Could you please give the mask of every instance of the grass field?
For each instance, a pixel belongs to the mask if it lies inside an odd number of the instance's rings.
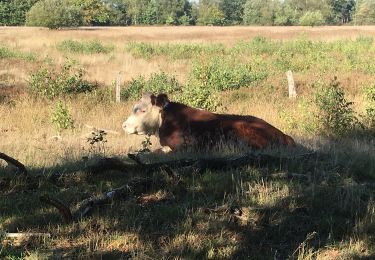
[[[38,28],[4,27],[0,29],[0,151],[20,160],[31,171],[31,179],[18,175],[0,160],[0,258],[11,259],[87,258],[186,259],[369,259],[375,258],[375,207],[374,200],[375,158],[374,121],[375,97],[375,27],[343,27],[166,27],[92,28],[52,31]],[[182,180],[177,183],[170,179],[163,170],[126,172],[108,171],[95,175],[85,172],[84,168],[102,157],[115,156],[130,164],[127,154],[141,149],[144,137],[125,135],[120,127],[138,96],[143,90],[168,91],[172,99],[224,113],[253,115],[264,119],[295,138],[299,145],[295,150],[282,151],[277,149],[262,151],[277,156],[295,156],[313,152],[314,156],[289,163],[272,164],[265,167],[243,167],[236,169],[208,170],[199,175],[193,174],[187,169],[176,169]],[[146,191],[95,209],[91,215],[74,223],[64,223],[56,209],[39,201],[39,197],[46,194],[61,200],[73,209],[84,199],[123,185],[135,177],[149,177],[155,180]],[[39,232],[52,234],[50,238],[16,241],[3,237],[4,232]],[[242,147],[224,146],[203,155],[210,158],[249,152]],[[197,158],[199,154],[183,153],[168,156],[142,155],[143,160],[151,162],[175,158]],[[286,70],[293,70],[298,94],[297,99],[288,99]],[[88,143],[91,127],[107,130],[106,142]],[[120,72],[124,98],[122,103],[114,103],[113,83]],[[85,93],[71,94],[69,89],[57,90],[67,82],[74,82],[83,88],[95,86],[94,90]],[[59,122],[72,124],[73,129],[64,129],[50,119],[59,112]],[[67,107],[71,123],[57,107],[58,99]],[[345,95],[345,99],[332,90],[336,82]],[[157,138],[151,138],[152,150],[158,147]],[[54,92],[44,92],[45,85]],[[243,214],[234,214],[237,209]]]

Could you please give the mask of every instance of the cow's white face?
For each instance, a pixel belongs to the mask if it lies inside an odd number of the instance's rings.
[[[160,112],[161,108],[155,105],[155,101],[156,97],[150,93],[146,93],[137,104],[133,107],[133,111],[126,121],[122,124],[122,128],[129,134],[146,135],[154,135],[158,133],[158,130],[161,124],[161,117]]]

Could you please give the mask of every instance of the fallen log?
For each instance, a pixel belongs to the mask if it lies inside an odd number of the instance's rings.
[[[65,205],[59,200],[54,198],[52,198],[47,195],[43,195],[39,197],[40,201],[53,206],[57,208],[65,222],[68,223],[69,223],[73,220],[73,216],[69,208]]]
[[[47,204],[51,205],[58,209],[59,212],[66,223],[74,222],[79,220],[91,213],[94,208],[102,205],[109,204],[112,200],[122,199],[126,198],[129,194],[134,193],[140,193],[147,189],[152,183],[152,179],[148,178],[136,178],[131,181],[125,185],[115,189],[103,193],[99,195],[88,198],[79,203],[80,205],[78,209],[73,213],[67,205],[57,199],[49,197],[48,195],[44,195],[40,197],[40,201]]]
[[[105,171],[115,170],[127,173],[130,167],[128,164],[126,164],[119,159],[115,158],[110,158],[106,157],[101,159],[97,162],[86,167],[85,167],[84,171],[90,173],[95,174],[99,174]]]
[[[0,152],[0,159],[1,159],[14,166],[18,169],[19,173],[20,173],[26,176],[28,175],[28,172],[26,168],[22,163],[15,159],[5,154]]]
[[[309,158],[317,154],[313,153],[309,154],[305,154],[295,157],[284,157],[265,154],[247,154],[235,156],[225,157],[212,158],[196,159],[186,159],[167,161],[148,164],[142,163],[138,156],[133,154],[128,154],[128,157],[136,162],[138,166],[142,167],[147,170],[154,169],[158,169],[161,167],[165,167],[178,168],[192,166],[194,171],[200,173],[207,169],[214,170],[222,169],[235,168],[246,166],[262,167],[269,166],[279,166],[280,164],[284,164],[294,162],[295,160],[299,160]]]

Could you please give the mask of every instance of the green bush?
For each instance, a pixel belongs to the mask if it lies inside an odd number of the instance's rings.
[[[247,86],[255,82],[265,79],[268,75],[266,71],[254,71],[251,64],[243,63],[234,57],[223,57],[217,56],[215,57],[202,60],[201,59],[194,61],[190,75],[189,80],[191,83],[201,85],[206,88],[218,91],[232,90]]]
[[[209,55],[213,54],[224,53],[225,49],[223,45],[219,44],[202,45],[200,44],[154,44],[139,42],[131,42],[127,45],[126,50],[128,51],[134,56],[138,58],[150,59],[157,56],[162,56],[170,58],[175,60],[178,59],[189,59],[193,57],[202,55],[206,54]]]
[[[132,80],[125,89],[122,90],[121,94],[122,98],[127,99],[131,99],[135,100],[140,98],[144,92],[150,92],[155,94],[162,93],[173,93],[181,90],[181,86],[179,84],[177,80],[174,76],[168,76],[165,72],[156,73],[152,74],[150,78],[147,80],[142,76]]]
[[[109,53],[114,50],[114,46],[112,45],[103,45],[100,41],[96,40],[88,41],[82,41],[82,42],[74,40],[65,40],[63,41],[57,45],[57,47],[60,51],[76,53],[85,54],[105,53],[105,54]]]
[[[315,93],[315,102],[317,109],[315,116],[318,131],[323,134],[329,136],[341,136],[346,134],[355,129],[359,122],[354,111],[352,107],[353,103],[346,100],[344,90],[340,86],[340,84],[335,77],[328,86],[323,84],[318,87]]]
[[[375,131],[375,84],[364,89],[364,92],[366,100],[366,112],[364,118],[364,123],[366,127],[372,131]]]
[[[66,106],[66,105],[63,104],[61,100],[59,100],[56,107],[52,112],[51,121],[54,126],[54,128],[58,131],[59,135],[63,130],[69,129],[73,129],[74,127],[74,121]]]
[[[174,100],[193,107],[198,108],[205,109],[211,111],[216,111],[221,104],[218,97],[215,94],[213,90],[208,88],[203,85],[197,84],[189,84],[183,88],[182,92],[174,96]]]
[[[82,24],[82,14],[79,8],[72,5],[69,1],[65,0],[41,0],[34,5],[27,14],[26,25],[31,26],[36,26],[47,27],[51,29],[55,29],[63,27],[76,27]]]
[[[35,96],[41,97],[46,97],[50,99],[60,96],[68,94],[73,94],[89,92],[97,88],[97,85],[90,83],[83,79],[84,74],[84,70],[82,68],[78,68],[73,62],[69,61],[64,64],[59,69],[53,68],[43,67],[39,69],[31,75],[28,81],[29,89],[31,93]]]
[[[303,26],[316,26],[323,25],[325,22],[325,20],[321,12],[319,11],[307,11],[299,20],[299,24]]]

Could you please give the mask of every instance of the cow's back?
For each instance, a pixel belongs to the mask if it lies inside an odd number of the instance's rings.
[[[211,145],[219,142],[223,139],[233,139],[246,142],[251,147],[259,149],[275,144],[291,146],[295,145],[293,139],[265,121],[256,117],[251,116],[233,115],[217,114],[202,110],[196,109],[177,103],[172,102],[161,112],[162,122],[159,132],[160,142],[162,146],[170,146],[173,150],[184,144],[197,144],[201,146]]]

